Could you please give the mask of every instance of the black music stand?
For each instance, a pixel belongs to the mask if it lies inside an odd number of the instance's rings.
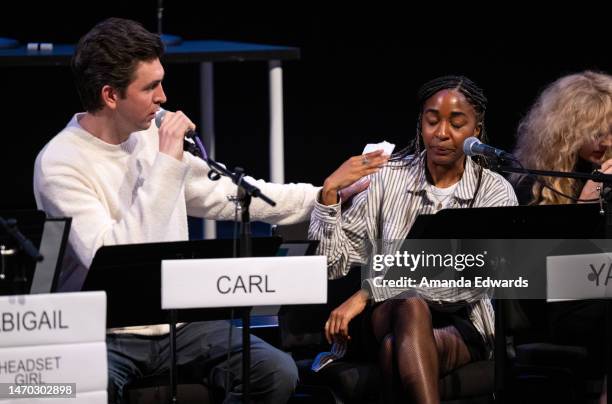
[[[592,203],[583,204],[494,207],[463,209],[446,209],[432,215],[422,215],[418,216],[410,231],[408,238],[470,238],[474,239],[497,238],[501,239],[518,238],[541,239],[548,238],[554,239],[565,238],[579,239],[584,238],[606,238],[606,217],[600,214],[600,208],[598,204]]]
[[[569,239],[601,239],[610,238],[607,215],[602,213],[598,203],[585,203],[583,204],[495,207],[464,209],[444,209],[435,214],[418,216],[407,237],[411,239]],[[505,361],[506,353],[503,311],[496,309],[495,323],[496,333],[495,356],[495,371],[497,376],[495,384],[497,396],[503,398],[503,387],[501,382],[505,376]],[[607,315],[606,336],[610,336],[610,302],[606,302]],[[610,383],[608,379],[608,395],[611,391]],[[610,360],[608,360],[608,376],[610,373]]]
[[[5,256],[0,271],[0,295],[25,294],[29,292],[36,264],[36,262],[23,256],[23,253],[11,256]],[[0,210],[0,216],[7,220],[11,219],[15,219],[19,231],[38,249],[40,245],[43,233],[44,224],[46,219],[44,211],[34,210]],[[16,245],[9,235],[0,230],[0,246],[5,246],[5,248],[16,247]],[[13,270],[10,274],[6,266],[12,266]],[[18,284],[14,282],[15,275],[22,279],[17,280]],[[23,272],[19,275],[14,271]]]
[[[40,253],[45,259],[36,263],[36,265],[29,290],[29,294],[54,293],[57,291],[65,251],[68,244],[68,239],[72,221],[72,218],[46,218],[44,225],[42,237],[39,248]]]
[[[143,325],[170,323],[170,382],[172,398],[176,397],[176,380],[175,331],[177,322],[181,322],[226,319],[230,317],[231,309],[227,308],[194,309],[178,310],[161,310],[161,260],[178,259],[226,258],[233,257],[234,239],[221,240],[217,239],[159,243],[154,243],[108,246],[100,248],[96,253],[82,289],[83,291],[104,290],[107,295],[107,324],[108,328]],[[278,237],[252,238],[252,256],[258,257],[275,256],[281,241]],[[245,351],[250,349],[249,339],[243,338],[243,360]],[[233,310],[241,314],[245,311],[249,312],[251,308],[238,308]]]

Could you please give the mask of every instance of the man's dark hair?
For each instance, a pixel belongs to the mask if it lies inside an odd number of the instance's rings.
[[[103,103],[101,97],[101,90],[105,85],[109,85],[119,91],[121,97],[125,97],[125,91],[130,83],[134,80],[134,74],[138,64],[160,58],[164,52],[164,46],[158,35],[150,32],[143,27],[140,23],[130,20],[118,18],[110,18],[99,23],[79,40],[71,64],[77,89],[84,109],[89,112],[96,112],[103,108]]]

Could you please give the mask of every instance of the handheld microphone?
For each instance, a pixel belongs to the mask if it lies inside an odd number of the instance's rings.
[[[491,158],[500,159],[515,160],[515,157],[511,154],[505,151],[485,144],[481,142],[478,138],[474,137],[468,137],[464,142],[463,147],[463,151],[466,156],[472,156],[479,155]]]
[[[155,114],[155,125],[156,125],[158,129],[161,125],[165,116],[168,111],[162,108],[160,108]],[[192,139],[197,136],[197,134],[194,130],[188,129],[185,134],[185,138]]]
[[[205,148],[200,139],[197,133],[193,130],[190,129],[185,132],[184,138],[184,149],[188,151],[195,156],[200,157],[206,161],[208,160],[208,155]],[[155,124],[159,129],[165,116],[168,111],[160,107],[160,110],[155,113]]]

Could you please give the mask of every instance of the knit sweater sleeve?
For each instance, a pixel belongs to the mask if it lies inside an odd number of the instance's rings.
[[[215,182],[208,178],[209,168],[202,160],[188,153],[184,153],[184,159],[190,167],[185,189],[185,196],[188,214],[194,216],[217,220],[226,220],[234,218],[234,204],[228,200],[229,196],[236,195],[236,185],[227,177],[222,177]],[[260,188],[261,192],[276,202],[276,206],[270,206],[259,198],[253,198],[250,209],[252,220],[260,220],[275,224],[290,224],[307,220],[310,216],[319,187],[303,183],[277,184],[255,179],[251,177],[245,177],[245,180]]]
[[[70,236],[70,243],[77,257],[84,266],[89,267],[97,249],[103,245],[149,242],[156,239],[167,230],[169,220],[183,189],[184,182],[189,168],[188,165],[162,153],[157,153],[149,174],[142,185],[135,192],[131,205],[118,220],[113,219],[104,205],[102,192],[86,173],[92,169],[84,164],[42,152],[36,160],[34,176],[34,191],[38,206],[50,216],[64,216],[73,218]]]

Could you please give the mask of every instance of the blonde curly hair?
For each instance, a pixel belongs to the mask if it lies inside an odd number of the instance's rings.
[[[561,77],[545,89],[520,124],[517,133],[517,143],[514,153],[526,168],[543,170],[568,171],[574,170],[579,160],[579,152],[582,146],[590,142],[596,142],[598,138],[612,130],[612,76],[591,71]],[[531,204],[555,204],[572,203],[571,199],[562,196],[536,182],[532,188],[533,199]],[[549,177],[542,179],[551,187],[567,195],[576,197],[580,194],[583,183],[574,179]],[[604,158],[611,158],[610,150]],[[515,176],[515,182],[521,181]]]

